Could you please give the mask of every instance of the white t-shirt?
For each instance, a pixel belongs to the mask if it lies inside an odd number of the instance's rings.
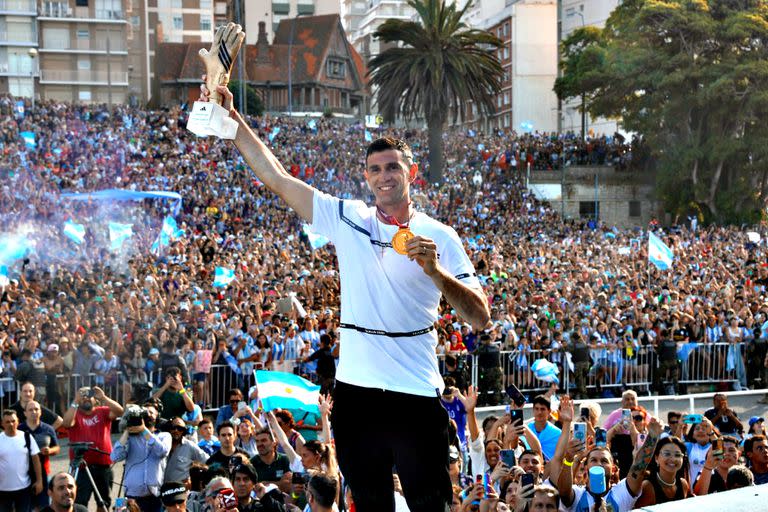
[[[24,432],[17,430],[15,437],[8,437],[4,432],[0,433],[0,491],[15,491],[25,489],[31,485],[29,477],[29,462]],[[39,448],[33,436],[30,436],[30,445],[32,455],[39,454]]]
[[[433,397],[442,392],[443,382],[438,369],[436,354],[437,334],[431,328],[436,320],[441,293],[417,263],[395,252],[390,242],[399,227],[378,221],[375,207],[368,207],[361,201],[344,201],[316,190],[314,195],[312,231],[325,236],[336,245],[341,285],[341,340],[340,359],[336,379],[352,385]],[[474,269],[455,230],[417,211],[409,222],[412,233],[435,240],[440,265],[463,283],[471,287],[480,288]],[[390,333],[408,333],[429,329],[421,335],[392,337]],[[360,331],[354,327],[379,331],[375,334]]]
[[[611,512],[628,512],[632,510],[638,497],[633,497],[629,491],[626,479],[622,479],[620,482],[611,488],[603,499],[606,505],[607,510]],[[562,507],[568,512],[591,512],[594,505],[594,500],[591,494],[589,494],[584,486],[575,486],[574,484],[573,489],[575,498],[573,504],[569,507]]]

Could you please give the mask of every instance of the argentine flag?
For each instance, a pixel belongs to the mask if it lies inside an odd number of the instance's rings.
[[[312,250],[318,249],[329,243],[330,240],[324,236],[315,234],[310,231],[309,225],[305,224],[302,226],[302,230],[307,236]]]
[[[151,251],[155,254],[159,254],[162,248],[169,245],[171,241],[175,240],[183,235],[184,231],[178,228],[176,221],[172,216],[168,216],[164,219],[160,234],[151,247]]]
[[[282,372],[257,370],[255,374],[259,398],[265,411],[270,411],[276,409],[295,409],[320,415],[318,403],[320,387],[295,374]]]
[[[373,138],[371,132],[367,130],[365,130],[364,133],[364,137],[366,142],[372,142]]]
[[[26,131],[22,132],[19,132],[24,141],[27,148],[35,149],[37,145],[35,135],[32,131]]]
[[[531,370],[536,378],[543,381],[552,383],[559,384],[559,378],[557,377],[559,370],[555,364],[545,359],[537,359],[531,366]]]
[[[125,241],[132,236],[132,228],[133,224],[126,224],[111,222],[109,222],[109,234],[112,250],[116,251],[120,249]]]
[[[673,251],[657,236],[653,233],[649,231],[649,240],[648,253],[649,261],[655,265],[659,270],[667,270],[671,267],[673,259]]]
[[[274,127],[272,131],[268,136],[268,139],[270,143],[272,143],[275,137],[280,133],[281,129],[280,127]]]
[[[33,245],[27,238],[21,235],[2,235],[0,238],[0,264],[11,264],[15,261],[24,257],[28,251],[32,249]]]
[[[75,243],[79,245],[84,241],[85,233],[85,228],[82,224],[78,224],[71,221],[66,221],[64,224],[63,231],[64,235],[71,239]]]
[[[5,287],[9,285],[8,268],[7,266],[0,266],[0,287]]]
[[[216,287],[225,287],[235,279],[235,270],[224,267],[216,267],[215,270],[213,286]]]

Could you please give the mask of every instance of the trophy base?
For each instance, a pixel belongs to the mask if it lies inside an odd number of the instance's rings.
[[[215,103],[197,101],[194,104],[187,121],[187,129],[199,137],[204,137],[213,136],[223,139],[231,140],[235,138],[238,127],[238,123],[229,117],[229,111]]]

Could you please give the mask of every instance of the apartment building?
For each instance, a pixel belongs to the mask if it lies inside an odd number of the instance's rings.
[[[557,98],[553,90],[557,72],[558,53],[557,42],[557,5],[555,0],[526,0],[508,1],[508,5],[502,8],[492,16],[476,20],[478,27],[495,34],[503,43],[497,54],[503,68],[502,87],[495,99],[495,114],[481,117],[475,105],[468,105],[458,125],[479,130],[556,131],[558,121]]]
[[[575,30],[584,26],[591,26],[604,27],[607,20],[613,10],[618,6],[619,0],[562,0],[562,8],[560,24],[560,40],[564,40]],[[572,131],[576,133],[581,133],[582,125],[582,118],[580,110],[581,102],[577,97],[562,103],[561,121],[562,131]],[[602,134],[611,135],[620,129],[618,120],[614,119],[598,118],[594,119],[587,113],[585,117],[585,133],[597,136]]]
[[[34,78],[37,74],[37,8],[35,0],[0,0],[0,92],[9,92],[13,95],[31,97],[34,86]]]
[[[60,0],[40,2],[37,20],[39,39],[37,94],[38,98],[87,103],[125,103],[128,95],[129,79],[127,37],[128,25],[127,18],[130,14],[130,2],[126,0]]]

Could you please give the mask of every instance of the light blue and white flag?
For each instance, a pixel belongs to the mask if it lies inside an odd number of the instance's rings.
[[[259,397],[264,411],[270,411],[276,409],[296,409],[312,413],[319,414],[318,400],[320,391],[320,387],[295,374],[282,372],[257,370],[255,374]]]
[[[476,132],[473,130],[469,129],[467,132],[467,135],[470,137],[474,137],[476,136]]]
[[[317,125],[316,120],[312,119],[308,121],[307,126],[310,129],[314,131],[318,130],[317,129]]]
[[[26,131],[22,132],[19,132],[24,141],[27,148],[33,149],[37,146],[35,135],[32,131]]]
[[[270,143],[272,143],[275,137],[280,133],[281,129],[280,127],[274,127],[272,131],[268,136],[268,139]]]
[[[235,278],[235,273],[234,269],[230,269],[225,267],[216,267],[215,269],[213,286],[218,287],[225,287],[231,283]]]
[[[321,235],[318,235],[310,231],[310,228],[308,224],[304,224],[302,227],[302,231],[305,233],[308,238],[312,250],[318,249],[329,243],[330,241],[329,239]]]
[[[648,257],[650,262],[654,264],[659,270],[667,270],[671,267],[674,256],[672,250],[657,236],[653,233],[649,231]]]
[[[85,228],[82,224],[78,224],[72,221],[65,221],[63,229],[63,234],[69,238],[75,243],[79,245],[84,241],[85,233]]]
[[[534,126],[532,122],[530,121],[524,121],[520,123],[520,127],[523,132],[530,133],[533,131]]]
[[[7,234],[9,235],[0,235],[0,264],[6,265],[10,265],[14,262],[24,257],[33,246],[33,245],[25,236],[21,235]]]
[[[373,138],[371,133],[367,130],[365,130],[364,133],[364,137],[366,142],[372,142]]]
[[[160,233],[150,249],[155,254],[159,254],[163,247],[169,246],[171,242],[183,236],[184,231],[178,228],[176,221],[172,216],[166,216],[164,220]]]
[[[8,269],[7,266],[0,266],[0,287],[4,287],[8,286],[10,282],[9,279]]]
[[[108,226],[109,228],[109,234],[111,245],[111,250],[116,251],[120,249],[125,241],[133,235],[132,228],[133,224],[125,224],[113,222],[109,222]]]
[[[547,382],[559,384],[559,378],[556,376],[560,373],[558,367],[553,363],[545,359],[537,359],[531,366],[531,371],[537,379]]]

